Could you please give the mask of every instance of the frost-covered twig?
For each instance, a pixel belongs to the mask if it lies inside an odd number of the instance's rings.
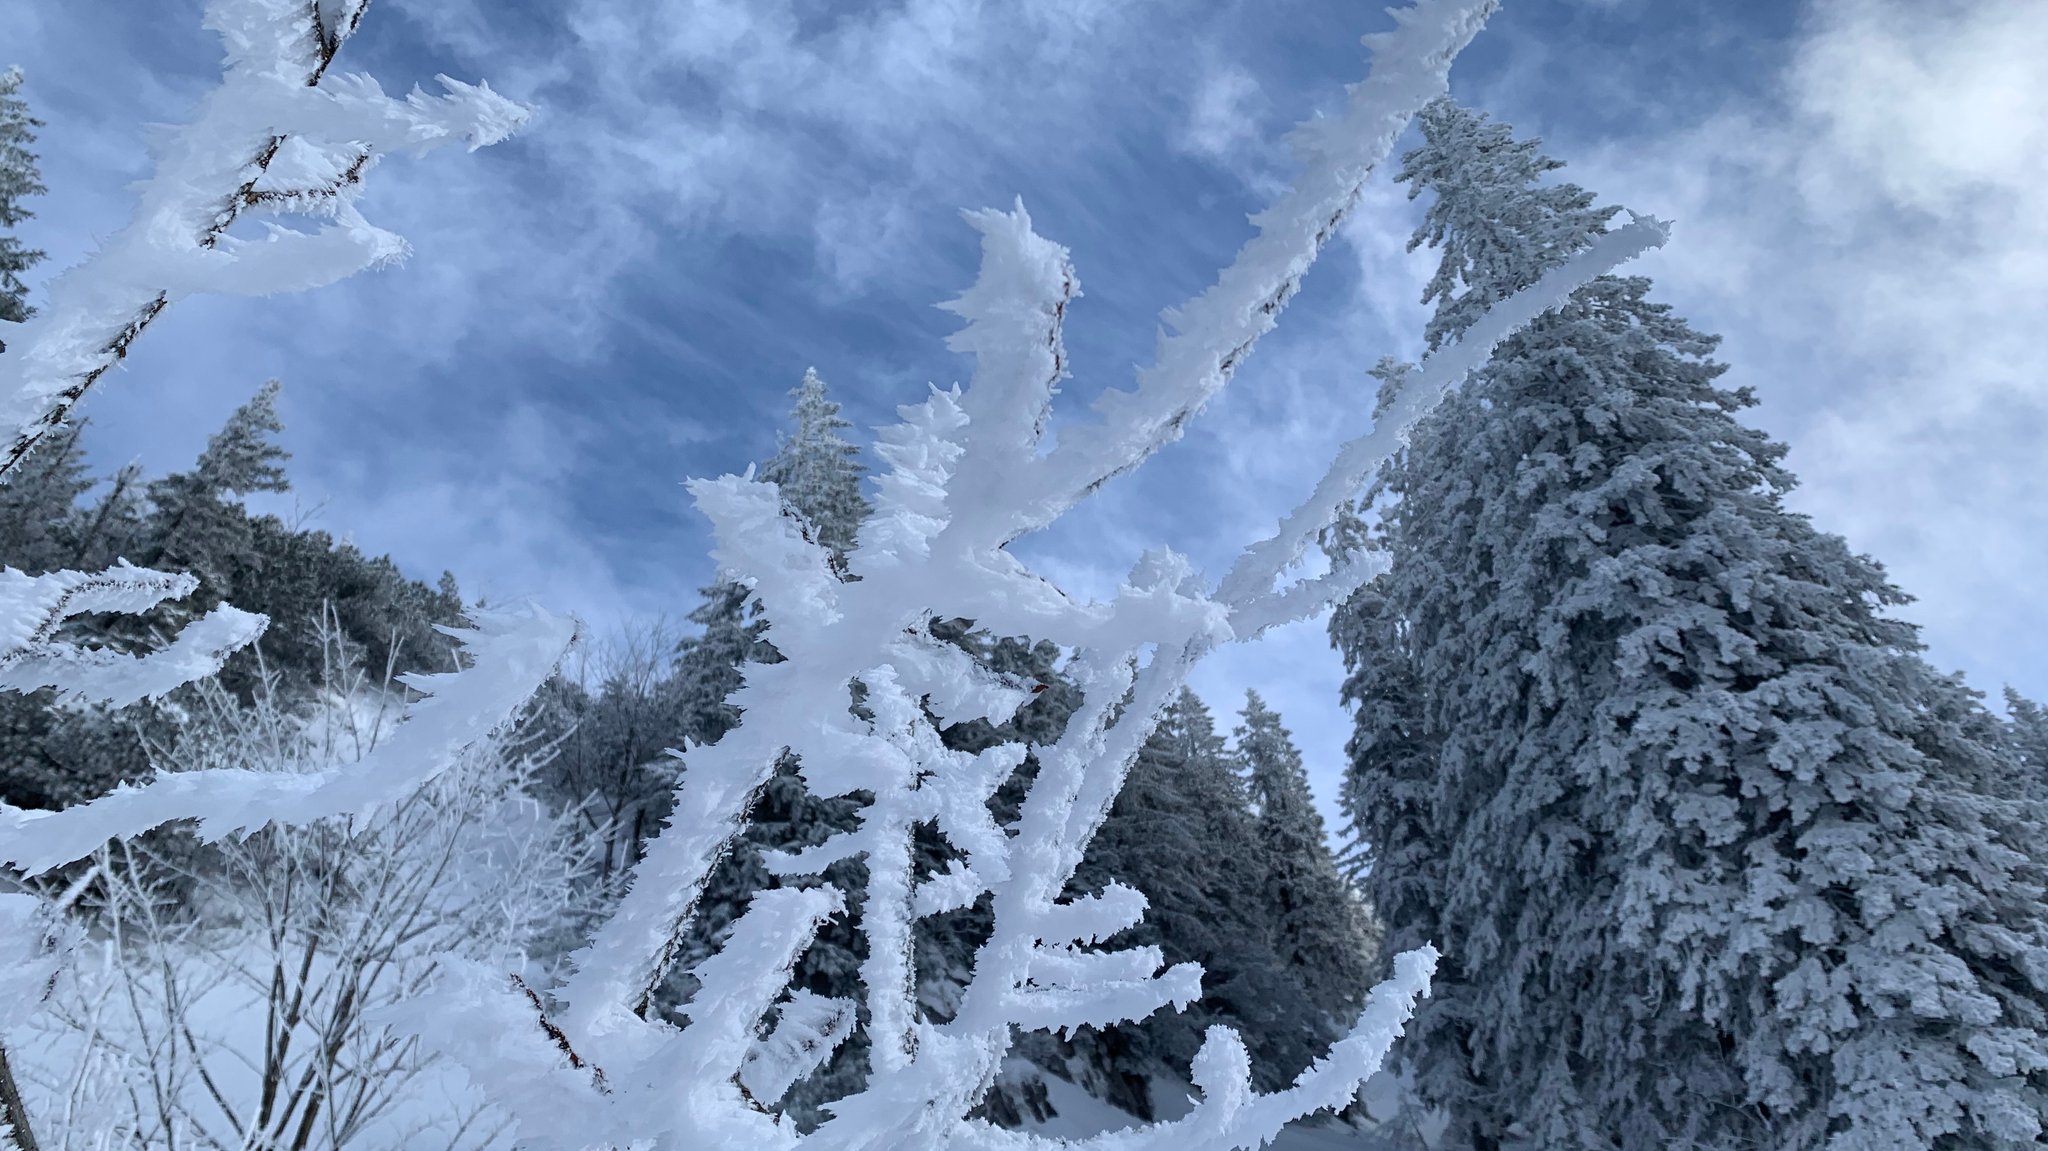
[[[124,562],[100,574],[60,571],[33,577],[11,568],[0,570],[0,689],[26,692],[55,687],[62,696],[120,706],[162,696],[184,684],[216,673],[229,655],[257,639],[268,622],[264,617],[223,606],[185,627],[168,648],[140,657],[105,649],[86,649],[55,638],[64,621],[88,613],[138,614],[191,593],[199,583],[194,577],[137,568]]]
[[[19,1151],[37,1151],[38,1146],[23,1101],[20,1083],[6,1049],[7,1036],[40,1012],[55,991],[66,960],[82,934],[63,918],[63,911],[93,877],[90,871],[56,900],[46,900],[26,892],[0,892],[0,1148],[11,1146]]]
[[[93,801],[58,812],[26,811],[0,804],[0,860],[33,875],[85,856],[110,839],[125,839],[174,820],[197,819],[201,838],[209,840],[269,824],[304,825],[329,816],[363,813],[401,801],[459,761],[461,752],[509,722],[556,666],[576,636],[575,621],[529,607],[474,613],[472,629],[441,629],[460,641],[472,665],[458,672],[400,676],[405,685],[428,696],[408,709],[406,719],[369,754],[358,761],[300,774],[225,768],[161,773],[139,787],[124,785]]]
[[[424,151],[461,139],[473,150],[505,138],[526,120],[529,111],[489,90],[440,76],[444,94],[389,98],[368,76],[327,74],[335,53],[360,22],[367,0],[209,0],[205,23],[223,37],[228,61],[222,83],[202,101],[194,121],[169,133],[157,146],[157,172],[145,186],[133,220],[89,258],[51,282],[48,303],[15,333],[0,364],[0,479],[4,479],[46,435],[63,425],[71,408],[101,376],[126,356],[134,340],[175,299],[197,293],[267,294],[318,287],[406,255],[403,239],[366,222],[352,203],[365,172],[388,150]],[[230,234],[236,223],[251,214],[297,214],[327,221],[313,232],[270,226],[260,241]]]

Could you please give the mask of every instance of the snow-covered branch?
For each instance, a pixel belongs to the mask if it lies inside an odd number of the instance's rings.
[[[1029,1145],[966,1118],[992,1083],[1015,1030],[1130,1021],[1201,995],[1199,968],[1163,966],[1154,948],[1104,949],[1101,942],[1143,915],[1143,897],[1121,885],[1074,901],[1064,890],[1158,716],[1202,653],[1329,602],[1368,574],[1362,564],[1276,593],[1271,585],[1338,508],[1332,491],[1383,461],[1436,396],[1484,360],[1494,343],[1663,235],[1654,223],[1624,229],[1536,289],[1501,304],[1467,341],[1433,359],[1410,394],[1334,464],[1322,488],[1216,590],[1172,552],[1147,553],[1111,603],[1075,602],[1028,569],[1004,545],[1054,518],[1106,478],[1142,463],[1218,390],[1275,317],[1411,114],[1443,89],[1450,60],[1495,6],[1492,0],[1422,0],[1375,42],[1372,79],[1354,89],[1347,114],[1296,133],[1304,174],[1213,289],[1172,316],[1176,328],[1136,390],[1104,399],[1101,424],[1062,430],[1058,449],[1040,454],[1052,401],[1067,370],[1061,325],[1080,288],[1064,249],[1036,235],[1023,208],[969,214],[982,236],[982,268],[973,286],[947,306],[966,322],[950,345],[976,357],[971,386],[933,392],[877,437],[888,472],[844,574],[785,510],[777,488],[745,475],[690,485],[716,533],[716,560],[757,595],[783,663],[747,665],[744,684],[726,700],[745,720],[715,745],[692,749],[669,827],[649,845],[627,893],[560,989],[561,1016],[528,1029],[520,1066],[539,1069],[566,1047],[605,1072],[605,1081],[552,1079],[547,1090],[500,1096],[531,1128],[661,1148],[721,1144],[842,1149]],[[866,1091],[832,1103],[828,1120],[806,1136],[758,1110],[831,1052],[850,1025],[848,1001],[785,998],[786,972],[839,895],[829,884],[762,892],[734,927],[725,951],[698,967],[689,1027],[675,1028],[649,1011],[710,871],[785,755],[814,796],[868,795],[856,825],[805,851],[765,859],[776,875],[818,875],[834,861],[860,857],[869,876],[857,925],[868,945],[860,980],[871,1047]],[[1293,1117],[1341,1103],[1377,1067],[1426,984],[1435,956],[1427,948],[1401,958],[1398,977],[1376,990],[1355,1030],[1286,1092],[1254,1095],[1236,1036],[1215,1034],[1193,1070],[1206,1099],[1186,1121],[1103,1138],[1091,1146],[1216,1151],[1255,1145]],[[1073,654],[1063,670],[1082,698],[1056,743],[1036,749],[1037,771],[1013,827],[995,827],[986,804],[1023,754],[1015,745],[972,756],[947,749],[939,733],[948,724],[1013,716],[1029,694],[983,673],[931,634],[931,620],[956,617],[1056,642]],[[995,921],[952,1018],[938,1023],[919,1010],[910,982],[913,921],[989,897]],[[434,1015],[421,1020],[422,1037],[479,1068],[506,1066],[503,1042]],[[933,825],[959,857],[947,870],[921,879],[910,865],[912,828]],[[484,973],[446,992],[449,1003],[501,1002],[493,1017],[518,1015],[501,982]]]
[[[405,685],[428,696],[408,709],[406,719],[372,752],[358,761],[300,774],[226,768],[161,773],[139,787],[125,785],[87,803],[57,812],[19,810],[0,803],[0,860],[33,875],[86,856],[110,839],[126,839],[175,820],[197,819],[201,838],[211,840],[269,824],[304,825],[329,816],[364,813],[402,800],[455,764],[466,749],[509,722],[556,666],[576,636],[575,621],[530,608],[474,613],[472,630],[442,629],[461,642],[471,665],[458,672],[400,677]]]
[[[950,307],[965,323],[950,345],[975,357],[969,387],[934,391],[880,435],[876,511],[843,563],[789,513],[780,489],[749,474],[690,485],[717,538],[715,558],[759,599],[780,663],[751,665],[726,703],[745,719],[715,744],[692,749],[669,824],[647,848],[625,892],[551,998],[484,966],[459,966],[400,1024],[466,1066],[533,1143],[666,1149],[730,1146],[847,1151],[1038,1145],[968,1118],[994,1081],[1017,1029],[1116,1024],[1201,997],[1201,969],[1105,941],[1143,916],[1144,898],[1126,886],[1075,899],[1066,888],[1162,710],[1203,654],[1342,596],[1368,573],[1363,563],[1281,591],[1272,586],[1430,404],[1515,329],[1663,236],[1654,221],[1627,227],[1480,322],[1468,339],[1428,362],[1370,435],[1347,447],[1310,500],[1214,588],[1180,555],[1147,552],[1107,604],[1068,598],[1005,549],[1178,436],[1267,333],[1413,113],[1445,90],[1450,64],[1498,0],[1416,0],[1372,46],[1373,66],[1341,114],[1293,134],[1301,174],[1211,289],[1167,315],[1156,363],[1041,450],[1066,361],[1061,330],[1080,285],[1064,249],[1036,234],[1023,208],[969,214],[983,239],[980,275]],[[0,392],[17,462],[170,300],[195,291],[276,291],[315,286],[403,253],[402,242],[362,220],[350,201],[364,171],[385,149],[500,139],[525,113],[479,85],[393,101],[367,79],[327,75],[335,51],[360,19],[364,0],[213,0],[207,19],[228,44],[228,75],[193,125],[170,139],[134,224],[53,288],[51,304],[0,368]],[[214,769],[167,774],[55,815],[0,808],[0,859],[38,873],[169,820],[198,819],[202,837],[389,806],[412,794],[515,713],[576,637],[572,623],[536,611],[480,613],[463,638],[470,668],[406,681],[429,697],[364,760],[300,775]],[[1203,1099],[1186,1119],[1101,1137],[1088,1147],[1217,1151],[1256,1146],[1293,1118],[1342,1103],[1376,1069],[1428,983],[1434,951],[1405,954],[1347,1036],[1285,1091],[1257,1095],[1238,1036],[1215,1030],[1191,1069]],[[760,892],[694,974],[699,989],[679,1027],[650,1010],[711,872],[779,765],[791,763],[814,797],[862,797],[855,825],[804,851],[763,859],[776,875],[819,879]],[[950,724],[1009,721],[1030,697],[943,641],[933,621],[956,618],[1058,644],[1080,703],[1038,764],[1014,826],[997,826],[989,802],[1024,760],[1021,745],[957,752],[940,735]],[[994,921],[952,1017],[938,1022],[915,999],[912,941],[919,918],[987,900]],[[827,920],[849,905],[822,870],[858,857],[867,875],[854,927],[865,939],[858,1002],[790,989],[790,972]],[[803,1135],[769,1108],[849,1037],[859,1018],[868,1038],[867,1086]],[[63,679],[52,630],[68,608],[38,602],[0,675],[117,695],[145,678],[138,671]],[[186,671],[252,625],[228,614],[151,670]],[[230,230],[250,210],[315,214],[326,226],[252,241]],[[945,872],[920,874],[912,837],[933,828],[955,857]]]
[[[424,151],[459,140],[473,150],[504,138],[526,121],[528,110],[479,85],[439,77],[443,93],[390,98],[368,76],[327,74],[334,55],[362,18],[368,0],[209,0],[205,24],[223,37],[227,64],[221,84],[204,98],[192,122],[170,132],[156,145],[157,165],[130,223],[85,260],[50,283],[48,303],[13,335],[0,366],[0,433],[9,439],[0,458],[2,479],[55,430],[89,388],[126,356],[133,342],[172,301],[196,293],[269,294],[322,286],[407,254],[404,240],[365,221],[353,202],[366,171],[388,150]],[[245,217],[292,214],[324,221],[311,232],[268,225],[262,239],[233,234]]]
[[[11,568],[0,570],[0,689],[27,692],[49,687],[66,697],[122,706],[146,698],[160,697],[182,685],[216,673],[229,655],[257,639],[268,623],[264,617],[223,606],[185,627],[169,647],[140,657],[109,650],[81,648],[56,638],[64,621],[90,613],[138,614],[195,591],[198,581],[189,575],[162,573],[122,563],[104,573],[90,574],[64,570],[33,577]]]

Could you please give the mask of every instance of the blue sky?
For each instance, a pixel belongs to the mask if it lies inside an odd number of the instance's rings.
[[[102,467],[139,457],[153,474],[182,464],[264,378],[280,376],[297,495],[278,506],[428,576],[452,568],[472,594],[531,597],[608,629],[689,611],[710,574],[707,534],[680,483],[766,457],[796,379],[815,364],[862,431],[968,369],[941,342],[955,321],[932,306],[971,282],[977,241],[956,210],[1025,199],[1040,232],[1071,247],[1086,293],[1069,326],[1076,406],[1148,356],[1156,312],[1201,289],[1249,232],[1244,220],[1288,174],[1279,136],[1363,74],[1358,35],[1386,26],[1378,5],[1319,0],[905,0],[856,6],[807,0],[378,0],[341,62],[398,90],[439,73],[478,78],[541,109],[524,135],[485,152],[387,160],[370,178],[364,213],[416,246],[411,262],[302,297],[181,302],[87,406]],[[1753,385],[1765,402],[1752,418],[1792,445],[1798,506],[1890,566],[1941,665],[2046,696],[2048,356],[2038,335],[2048,264],[2048,12],[2037,0],[1750,0],[1682,5],[1646,0],[1511,0],[1453,72],[1454,93],[1533,134],[1606,200],[1677,220],[1675,241],[1643,268],[1700,327],[1725,334],[1731,383]],[[1069,590],[1106,592],[1146,545],[1183,549],[1213,575],[1305,492],[1335,444],[1367,427],[1369,364],[1417,349],[1426,258],[1402,252],[1413,209],[1385,180],[1274,335],[1187,439],[1024,550]],[[127,219],[131,183],[147,174],[145,124],[181,120],[217,75],[219,50],[192,0],[142,4],[32,2],[0,6],[0,63],[21,62],[43,130],[46,196],[24,234],[63,267]],[[1347,726],[1335,697],[1340,668],[1313,624],[1205,663],[1196,686],[1222,711],[1256,685],[1294,727],[1327,804]]]

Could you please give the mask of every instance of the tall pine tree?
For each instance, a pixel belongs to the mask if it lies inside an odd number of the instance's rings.
[[[1784,448],[1734,418],[1753,397],[1716,386],[1714,342],[1650,299],[1647,279],[1606,276],[1500,347],[1490,363],[1416,430],[1409,453],[1389,471],[1385,537],[1394,569],[1343,621],[1343,644],[1395,643],[1391,652],[1347,649],[1360,708],[1353,795],[1395,801],[1371,850],[1406,851],[1423,834],[1439,837],[1416,877],[1392,854],[1375,857],[1366,890],[1394,921],[1417,901],[1446,955],[1446,977],[1401,1051],[1427,1101],[1449,1109],[1455,1136],[1476,1148],[2002,1148],[2034,1145],[2048,1098],[2048,968],[2042,867],[2025,854],[2041,833],[2026,820],[2005,738],[1971,692],[1925,666],[1914,631],[1885,613],[1905,600],[1874,563],[1785,509]],[[1452,343],[1485,309],[1586,247],[1613,215],[1575,185],[1542,182],[1559,165],[1500,125],[1441,100],[1423,113],[1424,146],[1404,157],[1400,179],[1433,199],[1413,242],[1439,248],[1427,343]],[[1430,751],[1433,778],[1416,780],[1411,749]]]
[[[1140,890],[1149,902],[1143,922],[1119,936],[1117,942],[1158,945],[1169,963],[1196,961],[1204,967],[1203,997],[1184,1012],[1160,1011],[1141,1023],[1121,1025],[1100,1036],[1106,1051],[1088,1053],[1095,1062],[1118,1070],[1124,1083],[1183,1074],[1212,1024],[1228,1024],[1240,1030],[1253,1057],[1254,1073],[1267,1086],[1285,1083],[1306,1064],[1321,1029],[1317,1013],[1276,952],[1266,887],[1268,862],[1244,782],[1205,704],[1186,688],[1164,711],[1070,884],[1076,892],[1095,892],[1112,879]],[[1151,1100],[1111,1085],[1110,1101],[1149,1118]]]
[[[1365,911],[1340,874],[1327,841],[1325,825],[1314,804],[1302,758],[1278,714],[1268,708],[1256,691],[1249,691],[1235,734],[1235,750],[1256,814],[1255,829],[1261,845],[1266,871],[1261,902],[1271,923],[1271,936],[1278,961],[1291,973],[1323,1021],[1326,1040],[1350,1030],[1371,984],[1376,943]]]
[[[11,232],[33,214],[22,203],[23,199],[47,193],[40,176],[37,156],[31,149],[42,122],[33,117],[20,93],[24,77],[18,67],[0,73],[0,230],[0,286],[0,320],[21,323],[33,312],[26,302],[28,288],[20,276],[45,257],[42,251],[26,248]]]

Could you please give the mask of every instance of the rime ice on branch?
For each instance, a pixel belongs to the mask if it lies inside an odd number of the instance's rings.
[[[1064,902],[1060,896],[1158,714],[1201,653],[1347,595],[1370,573],[1359,567],[1276,592],[1274,585],[1351,491],[1397,446],[1406,426],[1510,331],[1665,236],[1655,221],[1626,227],[1525,293],[1505,301],[1467,340],[1426,365],[1390,419],[1341,455],[1315,496],[1213,590],[1172,552],[1147,553],[1110,604],[1073,602],[1004,549],[1172,440],[1253,350],[1415,110],[1443,91],[1449,63],[1495,6],[1493,0],[1421,0],[1371,43],[1375,62],[1344,114],[1296,131],[1302,174],[1212,289],[1166,317],[1173,329],[1134,392],[1109,392],[1096,406],[1101,422],[1062,430],[1057,448],[1040,453],[1052,397],[1067,372],[1060,327],[1079,286],[1064,249],[1034,234],[1024,209],[970,213],[983,238],[981,276],[950,308],[967,322],[949,345],[976,357],[971,387],[934,391],[878,437],[878,500],[842,579],[826,551],[787,515],[775,485],[735,476],[690,485],[716,532],[718,562],[759,597],[783,663],[751,665],[728,702],[746,717],[716,745],[693,749],[671,821],[635,869],[631,890],[579,957],[556,1019],[488,971],[445,985],[416,1025],[424,1039],[467,1065],[536,1143],[578,1147],[892,1149],[1054,1146],[965,1118],[992,1083],[1015,1028],[1060,1028],[1135,1019],[1201,994],[1198,967],[1161,968],[1156,949],[1101,950],[1099,943],[1143,916],[1144,899],[1125,886]],[[860,975],[872,1048],[866,1090],[830,1105],[831,1119],[804,1136],[768,1109],[844,1037],[853,1003],[786,996],[789,971],[842,895],[827,885],[762,892],[735,926],[723,952],[699,966],[688,1028],[650,1018],[650,997],[673,961],[710,867],[739,832],[748,804],[786,753],[816,796],[873,795],[855,829],[768,864],[780,876],[820,875],[833,861],[861,856],[870,875],[859,923],[869,951]],[[1089,1147],[1213,1151],[1258,1145],[1291,1119],[1344,1102],[1378,1066],[1426,984],[1435,954],[1426,948],[1399,958],[1396,978],[1374,990],[1354,1030],[1283,1093],[1256,1095],[1240,1040],[1216,1028],[1191,1069],[1204,1098],[1185,1119],[1100,1137]],[[1039,768],[1014,829],[996,827],[986,802],[1023,755],[1015,744],[966,755],[942,744],[944,725],[1010,718],[1029,696],[932,634],[933,620],[955,618],[1060,643],[1083,702],[1056,744],[1038,749]],[[909,942],[916,918],[971,904],[989,895],[995,924],[951,1021],[922,1018],[913,996]],[[911,864],[911,830],[934,825],[961,857],[947,873],[919,880]],[[846,706],[853,683],[862,687],[860,714]]]
[[[17,466],[42,438],[63,425],[71,408],[173,300],[196,293],[269,294],[319,287],[407,254],[404,240],[367,222],[353,205],[363,177],[385,152],[404,149],[419,153],[461,139],[472,150],[503,139],[525,122],[530,112],[487,88],[439,76],[443,94],[390,98],[367,75],[328,75],[329,64],[361,20],[367,0],[210,0],[204,22],[223,38],[227,64],[222,83],[203,100],[193,121],[168,133],[156,146],[157,164],[130,224],[50,285],[48,305],[14,332],[0,366],[0,478]],[[300,231],[269,224],[262,240],[229,234],[244,217],[294,215],[326,221],[314,231]]]
[[[317,772],[281,773],[220,769],[160,773],[141,787],[123,785],[108,794],[60,812],[25,811],[0,803],[0,860],[33,875],[86,856],[110,839],[127,838],[174,820],[198,820],[202,840],[251,831],[272,822],[304,826],[322,818],[362,813],[402,800],[458,762],[461,751],[510,722],[558,663],[575,636],[575,623],[534,608],[472,613],[472,629],[438,629],[460,641],[468,666],[455,673],[400,675],[400,682],[427,697],[408,708],[404,721],[359,761]],[[106,683],[107,698],[130,700],[166,691],[216,670],[226,652],[203,641],[236,625],[249,629],[232,637],[237,648],[260,630],[262,618],[224,608],[188,627],[171,649],[140,660],[50,645],[72,660],[37,683]],[[128,568],[134,576],[181,582],[188,591],[193,579]],[[0,652],[0,686],[15,686],[9,654]],[[10,570],[5,577],[27,579]]]

